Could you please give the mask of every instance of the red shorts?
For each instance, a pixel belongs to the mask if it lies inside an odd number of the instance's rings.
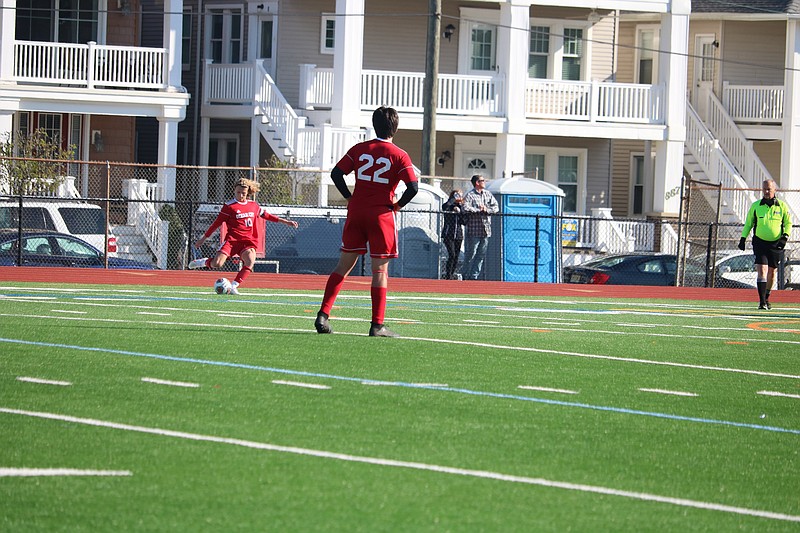
[[[385,205],[367,210],[362,209],[354,210],[349,210],[343,230],[341,251],[361,254],[365,254],[369,245],[370,258],[398,258],[397,237],[394,212]]]
[[[241,256],[241,253],[246,250],[252,248],[257,248],[257,244],[255,242],[246,240],[238,241],[234,241],[226,239],[219,248],[218,251],[229,257],[237,256]]]

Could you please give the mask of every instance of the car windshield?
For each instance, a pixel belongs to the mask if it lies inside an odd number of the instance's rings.
[[[83,207],[60,207],[59,211],[63,218],[69,232],[73,234],[105,234],[105,217],[102,209],[87,209]]]
[[[585,262],[579,266],[584,266],[594,268],[610,268],[624,261],[627,258],[624,256],[610,256]]]

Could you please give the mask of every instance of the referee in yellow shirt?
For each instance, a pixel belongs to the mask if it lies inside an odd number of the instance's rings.
[[[759,309],[772,309],[769,300],[770,291],[774,282],[775,272],[781,258],[791,230],[791,224],[788,207],[785,202],[775,198],[776,186],[775,180],[764,180],[762,187],[763,198],[753,203],[748,212],[740,241],[738,246],[740,250],[745,250],[746,237],[754,230],[754,234],[752,242],[757,270],[757,286],[759,297]]]

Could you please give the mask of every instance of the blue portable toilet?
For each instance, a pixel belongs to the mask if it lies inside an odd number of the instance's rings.
[[[486,187],[497,199],[502,216],[494,218],[492,232],[487,251],[484,270],[486,279],[505,281],[557,283],[561,281],[562,259],[562,245],[560,228],[564,193],[559,187],[543,181],[520,177],[492,180]]]

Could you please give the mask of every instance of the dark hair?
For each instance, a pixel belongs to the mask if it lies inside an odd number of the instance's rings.
[[[392,138],[395,134],[398,128],[399,118],[396,110],[390,107],[381,106],[374,111],[372,118],[372,123],[376,133],[377,137],[385,139]]]
[[[471,182],[473,186],[475,185],[477,181],[483,177],[483,176],[479,174],[476,174],[471,177]]]

